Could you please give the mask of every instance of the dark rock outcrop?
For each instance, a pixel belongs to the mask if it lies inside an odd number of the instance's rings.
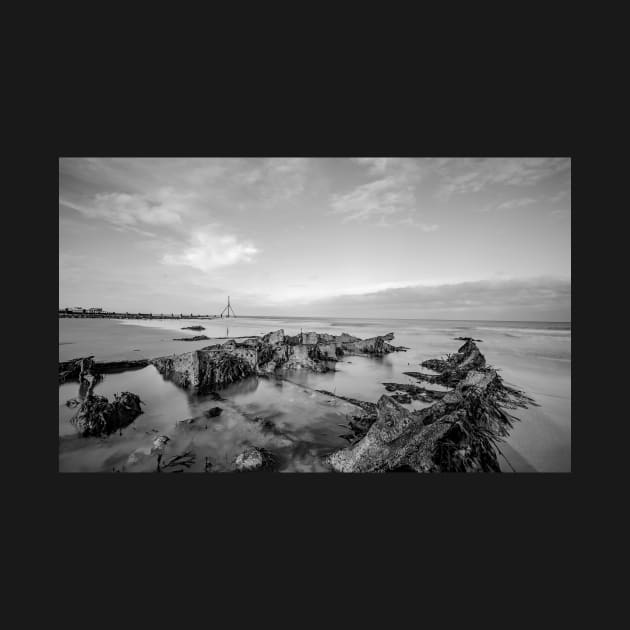
[[[115,373],[133,370],[141,369],[149,365],[150,361],[147,359],[139,359],[137,360],[129,360],[105,362],[99,361],[94,363],[94,370],[100,374]]]
[[[386,342],[393,338],[393,333],[380,337],[364,340],[360,340],[345,334],[338,336],[311,332],[287,337],[282,329],[257,337],[250,337],[240,341],[232,338],[225,343],[213,345],[183,354],[157,358],[151,361],[162,375],[183,387],[204,391],[212,391],[253,374],[264,375],[279,369],[309,369],[322,372],[332,370],[331,364],[346,353],[372,354],[378,355],[399,350]]]
[[[486,365],[485,357],[479,350],[475,343],[472,339],[468,338],[465,344],[460,347],[457,352],[447,356],[447,359],[431,359],[424,361],[421,366],[440,373],[437,375],[429,375],[419,372],[404,372],[404,374],[429,383],[437,384],[449,387],[455,387],[462,380],[466,377],[471,370],[484,370]]]
[[[131,424],[142,412],[140,398],[135,394],[128,392],[124,392],[115,395],[113,402],[109,402],[105,396],[91,395],[84,400],[71,420],[76,426],[83,437],[108,435]]]
[[[59,383],[70,381],[83,381],[88,373],[96,377],[103,374],[120,372],[144,368],[149,364],[149,359],[130,360],[103,362],[95,362],[92,356],[69,360],[64,362],[59,362]]]
[[[425,361],[422,365],[440,372],[439,377],[417,373],[419,379],[451,384],[455,389],[441,394],[441,399],[425,409],[410,412],[389,396],[383,395],[376,405],[376,414],[365,417],[365,425],[369,425],[362,435],[356,423],[353,428],[354,438],[349,446],[330,455],[327,460],[334,470],[340,472],[383,472],[399,470],[412,470],[418,472],[499,472],[497,442],[507,435],[515,418],[505,412],[506,408],[524,407],[535,402],[523,393],[504,384],[497,372],[485,364],[485,359],[471,339],[455,353],[444,360]]]
[[[446,392],[429,389],[418,385],[405,383],[391,383],[387,382],[383,384],[388,392],[397,392],[392,397],[404,404],[408,404],[402,400],[398,400],[397,396],[407,398],[409,403],[412,400],[416,400],[424,402],[431,402],[443,398]]]
[[[207,340],[211,339],[205,335],[196,335],[198,336],[179,338],[175,338],[172,340],[177,341],[196,341]]]
[[[62,383],[68,380],[77,380],[81,381],[85,374],[92,371],[94,365],[93,356],[79,358],[64,362],[59,362],[59,383]]]
[[[214,390],[256,373],[255,361],[245,354],[226,352],[221,344],[182,354],[155,359],[151,361],[163,376],[184,388],[191,388],[201,392]]]
[[[205,327],[198,325],[194,325],[196,326],[192,326],[182,327],[183,330],[191,330],[200,331],[205,330]]]
[[[213,407],[204,412],[204,415],[208,418],[218,417],[222,413],[223,409],[220,407]]]

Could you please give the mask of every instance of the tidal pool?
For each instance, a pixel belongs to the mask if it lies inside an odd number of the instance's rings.
[[[80,472],[151,471],[156,468],[156,456],[145,455],[157,435],[169,435],[169,454],[191,449],[197,454],[191,471],[203,471],[208,457],[213,470],[226,470],[233,457],[248,445],[263,446],[276,453],[282,471],[326,471],[321,459],[325,454],[348,443],[338,436],[347,431],[339,426],[357,409],[342,401],[314,391],[325,390],[348,397],[374,402],[387,392],[382,382],[417,383],[403,372],[432,372],[420,367],[420,362],[456,351],[462,342],[454,337],[470,336],[484,340],[478,345],[489,363],[498,369],[505,381],[532,396],[540,406],[513,412],[520,420],[500,448],[507,459],[500,458],[502,470],[522,472],[570,472],[571,464],[571,324],[531,322],[475,322],[427,320],[366,320],[330,318],[260,318],[225,320],[172,320],[139,322],[107,320],[59,319],[59,361],[93,354],[97,361],[156,357],[201,348],[215,341],[181,342],[172,338],[200,333],[180,329],[191,324],[203,324],[207,336],[263,334],[281,328],[291,335],[312,330],[337,334],[344,332],[363,338],[395,332],[394,344],[406,346],[410,350],[379,357],[347,356],[335,365],[335,372],[315,373],[308,370],[284,370],[275,377],[247,379],[220,392],[225,401],[188,392],[163,379],[154,367],[108,375],[97,386],[95,391],[110,398],[119,391],[134,391],[144,402],[144,413],[120,433],[104,438],[78,438],[70,419],[76,410],[64,406],[66,401],[77,396],[78,384],[70,383],[59,386],[59,470]],[[177,428],[176,422],[198,416],[214,405],[224,408],[220,416],[207,420],[197,430]],[[275,433],[263,429],[257,417],[275,423]],[[406,406],[414,410],[428,404],[415,402]]]

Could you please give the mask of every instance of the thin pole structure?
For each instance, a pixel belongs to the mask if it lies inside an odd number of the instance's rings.
[[[230,310],[231,312],[233,317],[236,317],[235,313],[232,308],[230,304],[230,298],[228,295],[228,302],[226,307],[225,307],[221,313],[222,318],[227,311],[226,317],[230,318]]]

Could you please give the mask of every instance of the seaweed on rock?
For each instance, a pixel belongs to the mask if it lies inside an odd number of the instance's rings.
[[[326,459],[334,470],[340,472],[384,472],[398,470],[413,470],[419,472],[500,472],[498,442],[508,434],[516,417],[504,411],[536,403],[521,391],[505,385],[498,373],[487,364],[473,340],[469,339],[458,351],[445,359],[425,361],[422,365],[440,372],[436,377],[414,372],[418,379],[453,386],[450,392],[432,392],[438,400],[425,409],[411,412],[398,403],[392,396],[383,395],[376,405],[376,416],[362,434],[355,425],[353,431],[357,438],[347,447],[334,452]],[[388,382],[388,391],[406,390],[413,392],[413,388]]]
[[[337,336],[312,332],[287,337],[282,329],[257,337],[250,337],[241,342],[232,339],[223,344],[213,345],[186,353],[153,359],[152,363],[164,377],[183,387],[206,392],[215,390],[251,375],[266,375],[281,369],[308,369],[321,372],[333,370],[332,364],[345,354],[358,354],[379,355],[400,350],[386,342],[393,340],[393,333],[364,340],[344,334]]]
[[[131,424],[142,411],[140,406],[142,401],[136,394],[129,392],[123,392],[115,395],[112,403],[106,397],[95,395],[88,396],[79,407],[71,422],[76,425],[80,433],[84,437],[108,435]]]

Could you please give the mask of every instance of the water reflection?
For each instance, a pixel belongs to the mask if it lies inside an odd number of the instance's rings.
[[[231,384],[221,391],[222,396],[230,398],[254,392],[258,388],[259,382],[259,376],[251,376],[239,381]]]
[[[228,470],[232,458],[247,445],[263,446],[276,453],[283,471],[321,470],[321,458],[332,449],[347,445],[339,436],[350,408],[341,401],[314,392],[318,389],[373,402],[386,392],[382,382],[416,383],[403,372],[433,372],[420,367],[420,362],[455,351],[462,343],[452,338],[465,334],[485,340],[480,346],[490,364],[500,367],[503,378],[510,384],[526,390],[534,396],[541,407],[514,411],[520,418],[509,438],[511,463],[523,470],[570,470],[571,421],[571,331],[556,325],[543,330],[531,325],[468,322],[388,321],[270,318],[231,320],[228,332],[224,323],[202,322],[207,336],[257,334],[284,328],[287,334],[298,334],[300,329],[368,337],[394,330],[396,345],[408,346],[409,350],[380,357],[347,356],[335,364],[335,372],[315,373],[306,369],[283,372],[286,381],[273,377],[252,377],[223,389],[219,402],[211,394],[200,395],[181,389],[165,379],[152,366],[136,371],[106,375],[94,391],[111,399],[119,391],[135,391],[143,401],[143,414],[121,433],[105,438],[79,438],[70,419],[77,410],[66,406],[66,401],[80,394],[78,382],[59,386],[59,468],[65,471],[154,471],[156,457],[149,454],[156,435],[169,434],[171,453],[193,448],[198,460],[189,470],[203,472],[205,456],[213,462],[213,470]],[[175,322],[178,332],[89,320],[60,320],[60,352],[73,353],[67,358],[96,354],[98,360],[124,358],[135,348],[142,348],[147,357],[192,350],[209,342],[172,342],[173,337],[182,336],[181,327],[197,322]],[[193,429],[177,428],[177,421],[198,417],[215,405],[224,409],[219,417],[205,420]],[[61,338],[62,327],[71,322],[81,329],[81,337]],[[408,408],[420,408],[426,403],[412,403]],[[128,459],[138,450],[137,458],[131,464]],[[121,331],[111,334],[116,325]]]
[[[111,400],[114,394],[124,390],[136,392],[143,401],[143,414],[121,432],[102,438],[84,438],[79,436],[70,419],[77,411],[66,406],[66,400],[77,396],[78,383],[67,383],[59,386],[59,466],[61,471],[110,472],[151,472],[155,470],[157,457],[152,450],[156,436],[166,435],[170,438],[165,456],[192,450],[197,458],[189,471],[202,472],[208,459],[215,471],[230,470],[233,459],[248,446],[264,447],[275,454],[279,462],[280,471],[303,470],[325,470],[326,466],[319,460],[331,451],[347,444],[338,436],[342,432],[338,425],[346,420],[350,406],[342,401],[329,402],[328,398],[309,389],[271,377],[251,377],[227,387],[220,392],[221,401],[213,394],[197,394],[179,388],[162,378],[153,365],[138,371],[108,375],[96,385],[94,393],[107,396]],[[219,417],[207,417],[203,414],[212,406],[223,409]],[[180,422],[194,417],[195,422]]]

